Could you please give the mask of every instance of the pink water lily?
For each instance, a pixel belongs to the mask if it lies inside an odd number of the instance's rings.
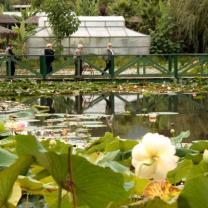
[[[25,121],[17,121],[16,124],[15,128],[16,126],[15,131],[23,131],[28,125],[29,124]]]
[[[6,123],[5,126],[6,128],[11,130],[13,132],[20,132],[24,130],[28,125],[29,124],[25,121],[10,121]]]

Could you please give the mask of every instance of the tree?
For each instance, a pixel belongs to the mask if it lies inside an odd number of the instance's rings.
[[[169,5],[165,3],[160,0],[159,3],[160,6],[161,18],[158,19],[155,30],[150,30],[150,34],[152,39],[151,44],[151,50],[150,48],[151,53],[158,53],[156,54],[164,53],[162,54],[169,53],[176,53],[181,52],[181,47],[182,43],[178,40],[177,29],[174,19],[170,16],[169,11],[170,10]]]
[[[190,52],[203,52],[208,51],[208,18],[208,0],[170,0],[171,12],[171,16],[172,14],[175,19],[176,23],[178,27],[178,32],[181,39],[185,42],[187,47],[186,50]]]
[[[34,32],[34,28],[29,30],[27,28],[25,24],[25,20],[21,21],[20,26],[16,26],[12,27],[12,30],[16,32],[17,36],[18,37],[14,40],[14,44],[15,44],[17,49],[16,50],[17,54],[24,54],[28,53],[26,51],[26,41]]]
[[[97,1],[95,0],[77,0],[76,3],[76,8],[75,8],[77,15],[90,16],[95,16],[97,12]]]
[[[39,10],[42,10],[43,8],[43,7],[45,0],[30,0],[33,2],[31,2],[33,7]]]
[[[135,28],[131,28],[137,30],[138,30],[147,34],[149,34],[149,30],[155,30],[157,20],[161,17],[161,14],[159,6],[159,0],[133,0],[129,1],[123,0],[117,0],[111,5],[111,9],[113,12],[113,14],[119,15],[123,15],[127,21],[127,25],[128,24],[128,20],[130,20],[132,16],[138,17],[136,18],[140,20],[136,25]],[[167,0],[163,0],[164,2]]]
[[[46,0],[44,4],[44,10],[47,14],[49,22],[53,30],[57,43],[59,43],[59,46],[61,46],[61,41],[64,37],[68,37],[69,36],[78,29],[79,23],[79,21],[76,15],[72,10],[72,5],[70,4],[70,0],[57,0],[49,1],[51,0]]]

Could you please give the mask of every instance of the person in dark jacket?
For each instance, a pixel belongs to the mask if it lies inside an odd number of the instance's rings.
[[[112,66],[112,61],[113,57],[115,54],[114,50],[112,48],[112,44],[109,42],[107,45],[107,47],[105,57],[106,66],[102,73],[103,76],[104,74],[108,69],[109,71]]]
[[[52,50],[52,45],[53,44],[49,43],[48,42],[47,47],[44,51],[45,59],[47,70],[46,69],[47,73],[47,74],[51,72],[52,72],[53,68],[52,67],[52,63],[54,60],[54,53],[55,53],[53,49]]]
[[[11,72],[11,76],[14,76],[15,72],[15,63],[13,59],[14,59],[15,55],[13,52],[13,46],[11,43],[9,44],[8,45],[5,52],[7,56],[9,56],[10,59],[11,57],[11,63],[10,61],[11,65],[10,63]],[[7,60],[6,64],[7,68],[7,75],[9,75],[9,63]]]

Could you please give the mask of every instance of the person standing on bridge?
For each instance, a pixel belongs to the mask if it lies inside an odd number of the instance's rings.
[[[15,58],[15,55],[13,51],[13,44],[11,43],[9,43],[5,51],[6,55],[9,56],[10,60],[11,58],[10,64],[11,76],[14,76],[15,72],[15,63],[13,59]],[[9,61],[6,62],[7,72],[7,76],[9,73]]]
[[[82,44],[78,44],[77,48],[76,48],[74,56],[75,72],[75,76],[79,75],[79,72],[81,76],[82,75],[83,67],[83,63],[82,56],[83,46]]]
[[[113,57],[115,54],[115,53],[112,47],[112,43],[109,42],[107,45],[106,53],[104,59],[105,57],[106,66],[102,73],[103,76],[106,71],[111,69],[113,62]]]
[[[52,50],[52,45],[53,44],[49,43],[48,42],[47,47],[44,51],[46,66],[47,67],[46,70],[47,74],[51,72],[52,72],[53,68],[52,67],[52,63],[54,60],[54,55],[55,53],[53,49]]]

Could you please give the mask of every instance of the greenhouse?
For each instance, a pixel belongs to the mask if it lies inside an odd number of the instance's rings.
[[[64,54],[72,54],[78,43],[82,43],[84,45],[86,54],[96,54],[100,55],[104,53],[106,46],[108,42],[112,42],[113,46],[115,50],[117,55],[127,55],[148,54],[150,46],[150,36],[131,30],[125,27],[125,19],[121,16],[79,16],[80,24],[79,29],[68,38],[65,38],[62,42],[64,49]],[[27,43],[28,47],[28,53],[31,55],[38,55],[43,53],[43,50],[48,42],[53,42],[54,38],[51,28],[49,26],[46,15],[39,18],[39,24],[35,34],[29,38]]]

